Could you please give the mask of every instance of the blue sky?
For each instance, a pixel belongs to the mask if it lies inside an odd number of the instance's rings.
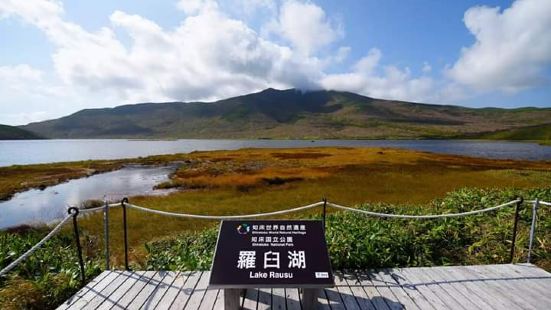
[[[406,1],[393,0],[335,1],[268,0],[81,1],[1,0],[0,8],[0,123],[21,124],[62,116],[84,108],[105,107],[137,102],[213,100],[261,90],[267,87],[347,90],[374,97],[441,104],[455,104],[476,107],[490,106],[507,107],[532,106],[551,107],[551,6],[548,0],[497,1],[493,0],[444,1],[430,0]]]

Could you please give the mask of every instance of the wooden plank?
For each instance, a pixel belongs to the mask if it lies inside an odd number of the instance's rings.
[[[344,273],[337,271],[334,274],[334,279],[336,287],[339,293],[344,305],[347,310],[359,310],[361,309],[352,291],[347,282],[344,278]]]
[[[160,271],[161,275],[163,276],[162,280],[151,294],[149,298],[146,300],[142,306],[142,309],[155,309],[157,305],[162,299],[166,293],[170,288],[175,280],[179,272],[171,271]]]
[[[493,286],[508,300],[516,305],[520,309],[529,309],[541,307],[541,304],[537,301],[538,295],[534,295],[531,291],[523,289],[521,285],[518,285],[512,277],[504,277],[493,271],[486,266],[465,266],[467,267],[462,267],[472,273],[477,275],[487,283],[489,283]]]
[[[157,272],[155,271],[141,271],[141,277],[137,279],[133,285],[124,293],[116,303],[113,309],[128,309],[136,297],[147,284],[150,280]]]
[[[399,268],[386,270],[350,272],[335,272],[336,288],[320,290],[319,308],[327,310],[331,309],[348,310],[415,308],[429,309],[551,309],[551,274],[530,264],[500,265],[418,268]],[[143,272],[105,271],[94,279],[57,309],[131,309],[166,309],[171,308],[195,310],[223,309],[223,290],[207,289],[210,273]],[[275,289],[247,290],[242,302],[243,309],[300,309],[300,295],[298,289],[286,289]]]
[[[332,310],[345,310],[345,307],[338,291],[336,288],[326,288],[325,291],[329,305]]]
[[[411,299],[415,303],[416,307],[423,309],[435,309],[428,301],[415,287],[409,286],[404,286],[397,280],[401,278],[399,273],[399,269],[389,269],[385,275],[385,280],[399,286],[409,299]]]
[[[331,309],[330,306],[326,291],[324,290],[326,289],[322,289],[318,290],[318,292],[319,296],[318,297],[318,305],[319,309],[325,310],[329,310]]]
[[[153,308],[151,304],[152,300],[155,296],[156,289],[162,282],[167,273],[164,271],[156,271],[153,275],[132,302],[131,304],[132,308],[137,309],[144,308],[149,309]],[[158,290],[156,294],[159,294]]]
[[[434,292],[435,292],[440,299],[441,300],[452,309],[469,309],[469,307],[464,305],[464,301],[462,300],[461,296],[455,296],[455,295],[453,290],[449,290],[445,283],[440,283],[432,279],[427,273],[427,268],[420,267],[418,268],[412,268],[408,271],[415,273],[418,279],[428,284],[428,287]]]
[[[495,300],[500,303],[505,304],[508,309],[523,309],[521,305],[520,305],[511,298],[511,294],[502,288],[498,281],[485,277],[481,274],[473,270],[467,269],[466,266],[458,266],[454,268],[457,272],[461,274],[470,281],[477,283],[482,291],[486,291],[489,296]]]
[[[161,298],[157,304],[155,309],[168,309],[178,294],[180,290],[184,285],[186,281],[190,274],[190,272],[180,272],[176,275],[172,284]]]
[[[449,297],[450,296],[459,303],[466,309],[479,309],[480,307],[475,303],[471,301],[468,295],[463,295],[460,290],[459,290],[450,283],[448,278],[444,277],[440,277],[438,273],[433,272],[433,269],[438,269],[442,267],[422,267],[420,269],[428,279],[432,280],[434,283],[438,283],[439,286],[448,293]]]
[[[217,295],[218,295],[220,290],[216,289],[207,289],[207,290],[204,297],[198,310],[212,310],[216,301]]]
[[[426,283],[428,282],[422,280],[418,277],[416,272],[411,272],[411,268],[401,268],[396,271],[400,274],[400,278],[397,278],[401,285],[403,286],[407,285],[412,286],[421,293],[434,308],[440,310],[449,309],[450,307],[444,302],[440,296],[431,289],[431,283]]]
[[[83,297],[85,295],[93,288],[105,278],[111,271],[105,271],[93,279],[88,283],[74,295],[68,299],[62,304],[57,307],[57,310],[63,310],[67,309],[79,299]]]
[[[376,279],[378,279],[381,283],[385,283],[388,287],[393,293],[396,297],[398,302],[401,303],[401,306],[408,309],[420,309],[399,284],[392,278],[390,274],[392,271],[389,269],[383,269],[373,273]]]
[[[367,296],[372,302],[376,309],[389,310],[391,309],[386,302],[385,299],[379,291],[375,286],[369,277],[366,271],[356,271],[355,274],[358,282],[364,290]]]
[[[111,296],[101,304],[98,310],[105,310],[110,309],[118,304],[119,301],[126,292],[136,283],[143,273],[143,271],[134,272],[132,271],[123,271],[120,277],[123,277],[125,280],[123,284],[119,286],[116,290],[112,292]]]
[[[224,291],[222,290],[218,290],[218,292],[213,308],[213,310],[223,310],[224,308]]]
[[[205,294],[206,293],[210,277],[210,271],[203,271],[201,277],[196,286],[186,305],[185,309],[196,310],[198,309]]]
[[[287,288],[285,289],[286,299],[286,308],[289,310],[299,310],[301,309],[301,305],[299,293],[299,289],[297,288]]]
[[[515,305],[501,296],[500,293],[494,291],[494,288],[485,284],[478,276],[474,276],[467,273],[463,272],[456,267],[449,267],[448,271],[447,269],[448,274],[458,281],[460,281],[463,285],[469,289],[472,295],[476,295],[483,299],[486,303],[491,305],[492,308],[497,309],[506,309],[514,306]]]
[[[544,270],[538,267],[531,264],[509,264],[502,267],[517,275],[527,278],[526,280],[530,282],[530,285],[532,289],[536,290],[542,294],[547,296],[549,291],[551,290],[551,274]]]
[[[244,298],[244,300],[242,308],[245,309],[255,309],[257,308],[258,298],[258,289],[247,289]]]
[[[393,292],[389,287],[389,284],[381,280],[377,275],[377,271],[369,268],[365,274],[371,281],[373,285],[381,295],[384,301],[390,309],[402,309],[405,307],[398,300],[398,299]]]
[[[510,288],[513,287],[518,293],[520,295],[527,298],[532,298],[535,300],[543,299],[551,303],[551,297],[549,293],[551,289],[551,274],[549,277],[541,276],[537,273],[531,273],[528,267],[528,272],[523,272],[514,268],[512,264],[506,264],[502,265],[492,265],[484,266],[488,271],[493,273],[497,276],[508,280],[502,284]],[[545,281],[547,281],[549,285],[545,286]]]
[[[90,301],[103,292],[107,286],[117,278],[121,273],[120,271],[110,271],[108,275],[105,277],[96,285],[79,299],[67,309],[83,309],[88,303]]]
[[[507,283],[513,281],[512,279],[504,279],[499,277],[496,273],[491,271],[484,266],[463,266],[459,268],[472,275],[476,276],[488,286],[493,287],[495,291],[505,298],[508,302],[512,303],[518,309],[526,309],[530,308],[525,301],[523,296],[518,294],[518,290],[516,290],[511,286]]]
[[[470,299],[475,306],[473,308],[480,309],[497,309],[493,307],[491,303],[488,303],[486,299],[479,296],[465,285],[463,281],[457,280],[451,270],[452,267],[434,267],[430,269],[433,274],[433,278],[438,279],[441,281],[447,281],[455,289],[459,291],[464,298]]]
[[[374,310],[376,309],[369,297],[361,286],[355,275],[350,271],[345,271],[343,274],[343,278],[346,283],[350,289],[356,300],[361,310]]]
[[[273,288],[272,291],[272,309],[279,310],[286,309],[285,290],[282,288]]]
[[[272,301],[272,290],[269,288],[263,288],[259,290],[258,291],[258,297],[257,310],[262,310],[271,309]]]
[[[169,308],[170,309],[176,309],[180,310],[184,308],[191,295],[201,276],[202,272],[192,271],[184,284],[176,296]]]
[[[91,300],[86,304],[85,309],[97,309],[104,301],[109,300],[114,291],[122,285],[129,277],[124,276],[124,271],[117,271],[120,273],[118,277],[112,281],[103,289],[101,293],[95,295],[97,296]]]

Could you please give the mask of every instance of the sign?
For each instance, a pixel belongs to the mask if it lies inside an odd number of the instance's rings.
[[[333,287],[334,283],[324,233],[322,221],[314,220],[266,220],[238,221],[222,221],[220,229],[214,258],[211,270],[210,287],[219,288],[276,287]]]

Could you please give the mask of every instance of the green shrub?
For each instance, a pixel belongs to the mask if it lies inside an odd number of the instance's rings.
[[[75,293],[81,287],[78,257],[75,249],[72,231],[62,231],[43,245],[39,250],[22,262],[5,277],[0,278],[0,309],[53,309]],[[21,231],[0,233],[0,268],[3,268],[17,258],[44,237],[49,229],[42,226],[42,228],[26,228]],[[85,271],[87,279],[95,277],[102,269],[99,258],[95,238],[83,232],[81,240],[85,259]]]
[[[404,266],[426,266],[437,265],[507,263],[509,259],[515,206],[511,206],[487,213],[457,218],[414,220],[369,217],[350,212],[336,212],[327,215],[326,237],[333,268],[367,268]],[[406,214],[430,214],[453,213],[492,207],[514,199],[519,196],[530,198],[538,197],[542,200],[551,201],[551,188],[518,191],[512,190],[492,190],[465,188],[450,193],[441,199],[436,199],[428,205],[364,204],[359,208],[383,213]],[[174,238],[149,243],[145,246],[148,252],[146,267],[150,269],[204,270],[210,268],[211,260],[216,242],[217,228],[212,228],[198,233],[186,233]],[[546,240],[551,240],[551,208],[542,207],[539,211],[539,218],[536,244],[532,256],[532,261],[547,269],[551,268],[551,248]],[[519,261],[525,259],[527,247],[528,234],[531,218],[531,205],[525,204],[520,213],[515,260]]]

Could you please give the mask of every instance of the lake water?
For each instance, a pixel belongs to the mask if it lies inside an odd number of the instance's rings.
[[[96,159],[115,159],[164,154],[185,153],[196,151],[248,148],[248,147],[267,148],[334,146],[366,147],[373,146],[401,148],[433,152],[491,158],[541,160],[551,160],[551,146],[544,146],[532,143],[479,141],[459,140],[317,140],[313,141],[307,140],[182,140],[165,141],[144,140],[105,139],[101,140],[34,140],[0,141],[0,166],[7,166],[17,164],[27,164]]]
[[[77,205],[86,200],[95,199],[103,200],[105,194],[108,199],[117,200],[126,196],[139,195],[151,195],[166,194],[167,190],[153,190],[154,185],[166,180],[175,167],[126,167],[120,170],[91,176],[86,178],[76,179],[41,190],[35,189],[16,194],[12,199],[0,202],[0,229],[23,224],[46,223],[64,217],[67,213],[67,207]]]
[[[539,160],[551,160],[551,147],[529,143],[473,141],[459,140],[318,140],[314,141],[304,140],[182,140],[166,141],[144,140],[44,140],[0,141],[0,166],[95,159],[116,159],[163,154],[188,153],[193,151],[250,148],[277,148],[331,146],[366,147],[372,146],[392,147],[442,153],[491,158]],[[175,168],[167,167],[128,167],[121,170],[70,181],[41,190],[31,190],[16,194],[11,200],[0,202],[0,228],[40,222],[46,222],[65,217],[67,205],[77,205],[86,200],[93,199],[103,199],[103,195],[107,195],[109,199],[119,199],[125,196],[157,194],[162,194],[167,192],[152,190],[153,186],[168,179],[168,174]]]

